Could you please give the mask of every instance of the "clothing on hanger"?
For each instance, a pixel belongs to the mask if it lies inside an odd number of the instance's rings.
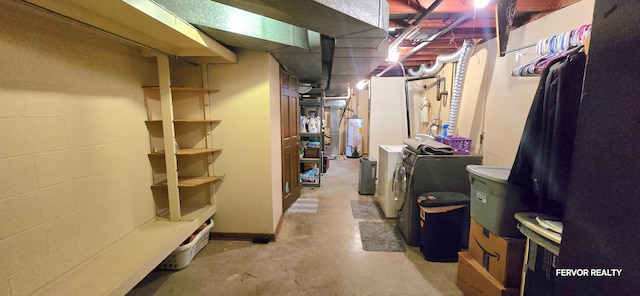
[[[518,186],[539,205],[539,209],[543,213],[559,217],[563,217],[564,205],[569,177],[571,170],[571,161],[581,96],[586,57],[581,48],[576,48],[557,58],[550,60],[542,72],[541,78],[527,119],[516,157],[507,181]]]

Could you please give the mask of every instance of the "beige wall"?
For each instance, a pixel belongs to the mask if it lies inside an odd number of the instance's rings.
[[[281,138],[280,103],[280,95],[281,91],[280,86],[280,64],[269,54],[268,65],[269,80],[270,126],[270,152],[269,156],[271,161],[271,188],[272,210],[272,228],[275,232],[280,219],[283,214],[282,185],[282,154],[280,153],[282,149]]]
[[[279,218],[276,202],[282,203],[281,196],[279,112],[279,85],[276,91],[274,81],[279,81],[274,59],[267,53],[241,49],[238,53],[238,64],[218,65],[209,65],[210,86],[221,91],[212,96],[212,117],[223,120],[213,132],[215,145],[225,149],[215,162],[215,174],[225,176],[216,194],[217,210],[213,231],[224,233],[248,233],[271,234]]]
[[[346,107],[355,111],[355,113],[358,117],[363,119],[362,134],[362,140],[363,144],[362,151],[363,155],[368,155],[368,141],[369,111],[369,104],[368,100],[369,96],[369,89],[358,90],[356,87],[351,94],[351,99]],[[339,153],[344,155],[346,152],[346,119],[354,115],[352,111],[347,111],[345,114],[340,126],[340,148]],[[325,125],[327,125],[330,118],[327,111],[327,116],[325,119]],[[329,130],[325,131],[325,133],[328,137],[329,133]],[[341,111],[339,115],[343,115]],[[329,108],[325,109],[329,111]]]
[[[406,111],[405,102],[404,77],[372,77],[370,81],[370,102],[371,106],[370,111],[369,134],[369,156],[378,160],[379,145],[400,145],[407,136]]]
[[[406,77],[375,77],[371,79],[371,125],[370,133],[371,137],[369,155],[377,160],[378,154],[378,146],[385,144],[400,145],[407,136],[407,116],[405,92],[405,80],[415,77],[408,76]],[[446,64],[437,75],[443,78],[440,91],[448,91],[449,95],[445,104],[436,100],[437,94],[437,79],[428,79],[408,82],[407,87],[408,94],[410,130],[411,137],[415,137],[418,133],[425,134],[430,134],[428,129],[429,123],[420,122],[420,104],[424,95],[424,89],[426,85],[426,97],[432,106],[429,115],[429,120],[439,118],[444,123],[448,122],[452,80],[452,64]]]
[[[461,135],[471,135],[474,139],[474,149],[477,153],[480,149],[479,136],[484,131],[484,144],[482,148],[485,165],[510,167],[513,163],[528,113],[539,81],[539,77],[511,77],[511,70],[516,67],[534,58],[536,55],[525,55],[522,61],[516,62],[514,53],[510,53],[503,57],[498,57],[498,48],[495,40],[491,40],[477,47],[475,54],[470,61],[464,87],[458,126]],[[541,39],[572,30],[584,24],[591,23],[593,12],[594,0],[584,0],[516,29],[510,33],[508,49],[517,48],[534,43]],[[533,47],[519,52],[534,52]]]
[[[441,131],[441,129],[431,132],[429,129],[429,123],[432,119],[440,119],[443,125],[448,123],[450,102],[452,91],[452,69],[456,64],[450,63],[444,65],[440,71],[435,75],[440,75],[441,79],[441,92],[448,91],[448,97],[440,101],[437,100],[438,94],[437,79],[428,79],[408,82],[408,88],[411,122],[411,136],[415,137],[418,133],[436,135]],[[431,107],[428,111],[428,122],[422,122],[420,116],[420,105],[425,95],[424,88],[426,86],[426,98]],[[415,77],[406,77],[410,79]]]
[[[147,154],[149,150],[148,135],[144,122],[146,117],[141,86],[145,84],[146,70],[153,71],[153,62],[139,57],[137,51],[100,34],[35,11],[13,1],[5,1],[0,6],[0,53],[2,62],[0,70],[0,197],[0,295],[26,295],[55,279],[154,217],[154,205],[150,190],[151,176]]]

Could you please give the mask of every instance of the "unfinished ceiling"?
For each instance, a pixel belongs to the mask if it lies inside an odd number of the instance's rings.
[[[399,58],[405,70],[412,69],[416,70],[421,64],[431,65],[438,55],[455,52],[461,47],[465,39],[474,39],[480,43],[491,39],[496,38],[496,6],[510,2],[509,0],[493,0],[483,9],[474,9],[474,0],[388,0],[390,13],[389,22],[389,40],[397,44]],[[544,15],[579,1],[580,0],[515,0],[515,14],[513,20],[513,29],[527,22],[537,19]],[[396,76],[403,76],[403,71],[399,64],[394,62],[383,62],[369,75]],[[418,32],[408,38],[405,33],[413,29]],[[440,34],[437,38],[433,38],[434,34]],[[420,18],[426,12],[425,16]]]
[[[421,64],[431,65],[438,55],[455,52],[461,47],[465,39],[472,39],[480,43],[497,37],[496,7],[512,2],[515,6],[512,24],[514,28],[580,0],[490,0],[489,5],[481,9],[474,8],[474,0],[369,0],[353,1],[331,0],[303,0],[291,1],[269,0],[217,0],[217,2],[318,33],[322,36],[322,45],[306,51],[286,46],[270,51],[286,68],[297,74],[302,82],[309,82],[326,90],[329,95],[343,95],[349,86],[353,87],[360,80],[374,75],[383,76],[402,76],[410,69],[417,69]],[[199,26],[213,38],[234,46],[241,38],[233,40],[221,39],[220,35]],[[397,48],[400,63],[386,61],[390,48]],[[318,68],[322,69],[321,79],[317,80]],[[178,2],[175,0],[162,0],[158,2]],[[184,1],[178,1],[183,6]]]
[[[296,74],[301,81],[324,90],[328,96],[342,96],[359,81],[374,76],[402,76],[410,69],[417,69],[421,64],[431,65],[438,55],[456,52],[467,38],[482,42],[496,37],[496,6],[514,3],[513,28],[580,0],[494,0],[484,9],[474,9],[473,0],[362,0],[354,1],[332,0],[216,0],[129,0],[111,1],[89,0],[82,1],[68,0],[51,1],[41,0],[16,0],[48,11],[114,35],[124,40],[166,55],[177,56],[199,63],[236,62],[236,57],[232,50],[236,48],[246,48],[269,52],[287,69]],[[400,63],[385,61],[391,48],[397,50]]]
[[[289,1],[267,0],[220,0],[216,2],[205,0],[178,1],[174,0],[156,0],[156,2],[197,27],[213,38],[228,46],[268,51],[287,69],[296,74],[301,82],[309,83],[318,88],[324,89],[328,96],[345,95],[348,89],[367,76],[387,57],[389,42],[387,33],[389,12],[387,0],[361,0],[354,3],[340,0],[303,0]],[[284,43],[257,44],[247,37],[256,37],[267,39],[263,34],[273,30],[274,26],[263,25],[267,22],[272,23],[288,24],[293,28],[300,28],[308,31],[309,47],[295,46]],[[235,26],[243,25],[259,33],[248,36],[247,32],[233,27],[222,27],[233,19],[243,21]],[[280,36],[290,34],[282,30]]]

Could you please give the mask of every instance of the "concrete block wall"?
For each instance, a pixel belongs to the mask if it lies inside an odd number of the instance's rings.
[[[155,216],[155,208],[150,189],[151,171],[148,158],[149,140],[144,121],[146,117],[141,86],[153,78],[154,60],[140,57],[136,49],[118,42],[102,34],[43,13],[13,1],[5,1],[0,4],[0,54],[2,60],[0,70],[0,196],[0,295],[28,295],[80,264]]]

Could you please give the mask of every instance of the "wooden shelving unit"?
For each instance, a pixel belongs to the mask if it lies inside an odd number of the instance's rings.
[[[209,183],[213,183],[221,180],[224,178],[212,176],[214,177],[178,177],[178,187],[181,188],[195,187]],[[164,187],[168,186],[167,181],[165,181],[151,185],[154,187]]]
[[[159,198],[162,208],[158,208],[156,212],[158,218],[176,222],[186,220],[205,220],[214,215],[216,210],[215,201],[215,184],[224,178],[215,175],[213,171],[214,154],[222,152],[221,148],[213,147],[212,130],[221,120],[211,119],[209,95],[220,90],[204,87],[174,86],[160,87],[171,83],[165,79],[169,76],[159,75],[161,86],[142,86],[145,93],[145,104],[147,108],[148,118],[145,122],[150,132],[150,158],[152,165],[163,166],[154,168],[153,172],[156,183],[150,186],[154,188],[166,188],[154,192],[154,198]],[[194,204],[193,196],[198,196]],[[205,78],[202,83],[207,83]],[[183,200],[189,200],[188,204]],[[158,71],[162,72],[161,66]],[[158,178],[163,181],[157,182]],[[168,202],[163,201],[166,197]],[[164,157],[164,162],[160,157]]]

